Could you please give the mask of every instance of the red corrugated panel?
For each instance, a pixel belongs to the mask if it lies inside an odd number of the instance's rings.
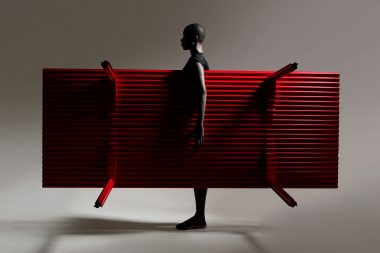
[[[267,102],[263,93],[263,80],[273,71],[227,70],[205,70],[207,93],[206,112],[204,120],[205,142],[203,147],[194,149],[194,141],[185,137],[195,125],[196,115],[191,89],[182,83],[179,70],[117,70],[116,94],[112,93],[116,87],[107,82],[103,69],[48,69],[43,70],[43,187],[104,187],[109,181],[109,165],[112,159],[116,168],[115,187],[162,187],[257,188],[268,187],[266,161],[266,114]],[[339,74],[327,72],[293,72],[277,81],[272,124],[274,133],[273,160],[277,183],[285,188],[334,188],[338,186],[339,91]]]

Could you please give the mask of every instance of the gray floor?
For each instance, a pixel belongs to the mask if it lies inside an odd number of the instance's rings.
[[[332,252],[378,252],[379,246],[377,233],[380,226],[378,215],[379,205],[375,195],[358,191],[350,193],[339,190],[294,189],[289,190],[299,203],[298,207],[290,208],[269,189],[209,189],[206,213],[208,226],[205,230],[179,231],[175,230],[175,224],[189,217],[194,210],[194,201],[191,189],[115,189],[111,194],[105,206],[99,209],[91,207],[99,191],[95,189],[49,189],[37,190],[39,197],[30,190],[26,193],[20,188],[14,188],[11,195],[5,195],[1,200],[9,205],[1,208],[5,215],[0,223],[0,244],[1,252],[30,252],[45,253],[66,252],[171,252]],[[17,196],[26,200],[17,202]],[[367,180],[369,186],[375,181]]]

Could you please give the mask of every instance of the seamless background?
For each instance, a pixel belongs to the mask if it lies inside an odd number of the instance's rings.
[[[379,177],[379,111],[380,29],[379,1],[327,0],[283,0],[240,0],[146,1],[99,0],[63,1],[14,1],[1,1],[0,16],[0,97],[0,174],[0,252],[11,252],[178,252],[379,252],[378,233],[380,228]],[[291,209],[270,189],[208,189],[206,216],[209,227],[201,231],[175,231],[174,225],[190,217],[195,211],[193,189],[114,189],[103,208],[95,209],[93,205],[101,189],[82,189],[42,188],[42,69],[47,67],[70,68],[100,68],[100,62],[107,58],[115,68],[152,69],[182,69],[190,54],[179,46],[183,28],[194,21],[202,24],[206,31],[204,49],[212,69],[276,70],[291,62],[299,62],[299,71],[332,71],[341,73],[340,108],[339,189],[289,189],[289,193],[297,200],[299,206]]]

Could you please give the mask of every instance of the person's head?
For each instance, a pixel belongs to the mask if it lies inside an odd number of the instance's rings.
[[[191,48],[191,47],[195,47],[198,43],[201,44],[203,43],[205,36],[205,30],[201,25],[197,23],[187,25],[184,29],[183,33],[183,37],[181,40],[181,44],[184,50],[187,50]]]

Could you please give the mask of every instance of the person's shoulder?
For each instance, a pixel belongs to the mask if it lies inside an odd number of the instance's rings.
[[[184,70],[186,70],[194,67],[196,63],[196,61],[191,55],[187,61],[183,69]]]
[[[197,53],[199,54],[194,54],[196,55],[192,56],[193,59],[200,62],[204,62],[206,58],[204,54],[202,53]]]
[[[207,60],[206,56],[202,53],[201,54],[197,54],[192,57],[194,60],[194,61],[198,62],[202,65],[205,70],[208,70],[209,69]]]
[[[196,68],[198,62],[199,63],[203,65],[201,60],[194,56],[191,56],[188,61],[187,64],[188,65],[190,66],[188,67],[195,68]]]

